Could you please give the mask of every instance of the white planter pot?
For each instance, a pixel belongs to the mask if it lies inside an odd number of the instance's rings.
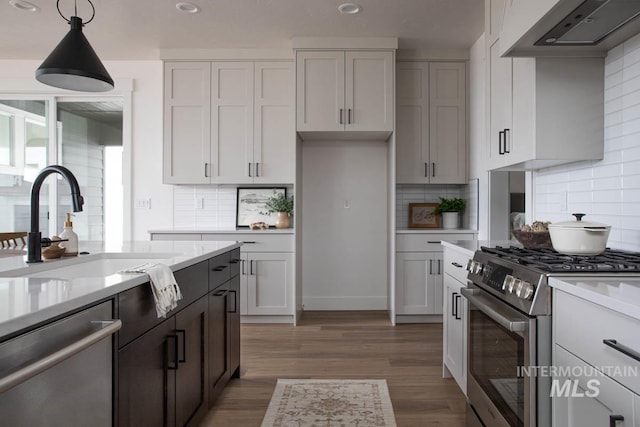
[[[458,228],[459,220],[459,212],[443,212],[442,215],[442,228],[447,229],[456,229]]]

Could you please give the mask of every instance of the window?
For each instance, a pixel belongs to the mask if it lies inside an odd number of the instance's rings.
[[[123,101],[118,98],[98,99],[75,99],[53,98],[49,100],[0,100],[0,200],[3,212],[0,222],[1,231],[28,231],[30,223],[30,194],[32,182],[43,167],[52,164],[60,164],[68,168],[78,180],[85,202],[83,211],[76,214],[72,220],[80,241],[122,242],[123,230],[122,146]],[[41,207],[40,229],[44,236],[58,235],[62,230],[66,212],[72,212],[68,186],[64,179],[53,174],[45,182],[40,195]],[[55,116],[49,121],[47,111],[53,111]],[[105,232],[105,223],[109,223],[109,233]]]

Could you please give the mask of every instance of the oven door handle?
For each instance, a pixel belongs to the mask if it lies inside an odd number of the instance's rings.
[[[460,291],[462,295],[466,297],[470,303],[477,307],[482,312],[504,328],[512,332],[522,332],[528,330],[528,320],[523,320],[524,316],[519,315],[516,313],[509,313],[515,311],[481,294],[482,290],[463,288]]]

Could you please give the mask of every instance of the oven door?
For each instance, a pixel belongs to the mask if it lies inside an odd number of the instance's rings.
[[[470,403],[486,426],[499,427],[513,427],[517,426],[530,427],[536,426],[536,379],[522,374],[522,367],[527,367],[536,361],[536,319],[527,316],[480,289],[461,289],[461,293],[468,299],[468,369],[467,392]]]

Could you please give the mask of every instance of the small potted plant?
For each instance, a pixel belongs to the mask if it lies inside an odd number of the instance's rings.
[[[440,203],[433,212],[442,216],[442,227],[446,229],[453,229],[458,228],[459,220],[459,214],[465,210],[465,200],[458,198],[454,198],[448,199],[440,197]]]
[[[276,228],[289,228],[290,224],[289,216],[293,214],[294,204],[293,196],[287,197],[282,193],[278,193],[268,198],[265,204],[265,208],[269,214],[276,213]]]

